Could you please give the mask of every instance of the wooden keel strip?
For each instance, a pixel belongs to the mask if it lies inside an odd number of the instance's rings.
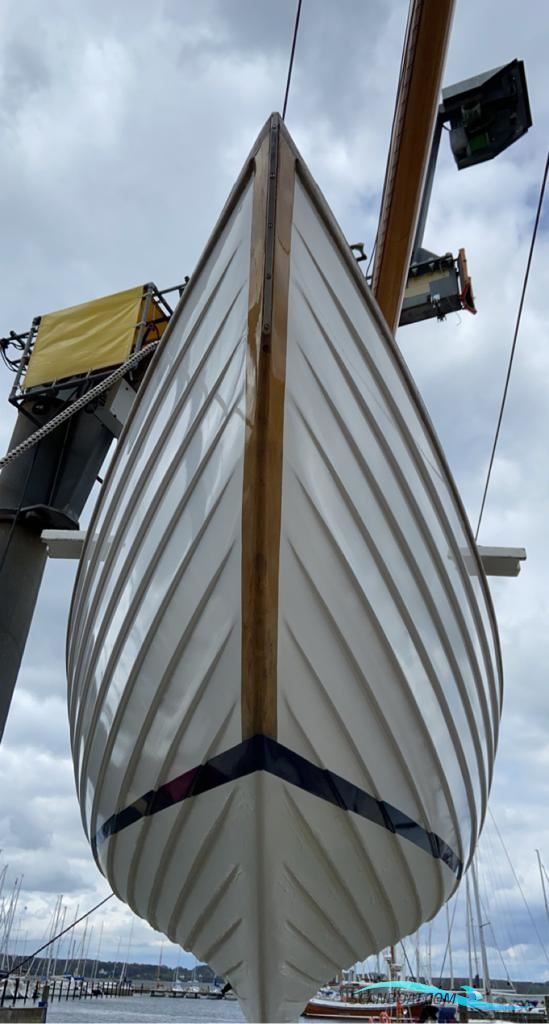
[[[256,734],[277,737],[277,665],[278,597],[284,407],[286,364],[290,247],[295,171],[295,155],[288,143],[278,115],[272,115],[268,137],[262,143],[256,155],[252,224],[246,382],[246,434],[244,464],[242,518],[242,674],[241,682],[242,736],[244,740]]]

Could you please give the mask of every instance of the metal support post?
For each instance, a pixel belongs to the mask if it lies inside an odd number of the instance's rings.
[[[482,922],[480,897],[475,858],[471,863],[471,873],[473,885],[473,890],[476,906],[477,920],[483,972],[484,992],[484,997],[488,1002],[491,998],[491,984],[488,965],[486,946],[484,938],[483,929],[486,924]]]
[[[413,264],[419,260],[418,252],[422,248],[424,232],[428,214],[439,151],[444,119],[442,108],[440,106],[437,115],[423,190],[413,246],[411,263]]]
[[[0,476],[0,624],[0,740],[2,736],[33,616],[47,558],[47,548],[40,536],[44,528],[77,530],[79,518],[114,436],[95,415],[83,409],[68,423],[59,427],[2,469]],[[36,427],[46,423],[59,411],[60,403],[54,402],[39,411],[35,403],[31,408],[33,420],[21,410],[18,415],[9,448],[13,449],[35,432]]]

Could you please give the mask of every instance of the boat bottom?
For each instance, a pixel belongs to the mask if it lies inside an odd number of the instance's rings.
[[[310,997],[341,968],[362,959],[411,932],[434,912],[455,887],[456,874],[444,863],[393,831],[265,771],[256,771],[146,816],[111,836],[100,847],[100,857],[115,891],[134,911],[231,981],[248,1021],[297,1021]]]

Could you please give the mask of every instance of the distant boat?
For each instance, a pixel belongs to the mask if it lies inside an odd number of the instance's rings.
[[[369,1021],[387,1024],[390,1020],[409,1021],[420,1021],[425,1019],[424,1015],[429,1004],[425,999],[403,1004],[395,1001],[369,1002],[352,1001],[334,998],[313,997],[308,1003],[303,1012],[305,1018],[350,1021]],[[436,1009],[432,1018],[436,1020]]]
[[[185,998],[197,999],[201,997],[201,991],[200,986],[196,985],[189,985],[185,991]]]
[[[478,840],[493,769],[502,691],[499,643],[489,591],[469,525],[439,443],[403,360],[335,219],[276,114],[260,134],[148,371],[107,475],[90,527],[73,597],[67,651],[72,748],[83,821],[98,864],[117,894],[139,915],[229,979],[249,1020],[294,1021],[318,988],[338,970],[416,930],[455,890]]]
[[[222,988],[218,986],[210,986],[208,990],[205,993],[206,998],[211,999],[216,999],[216,1000],[224,998],[224,994]]]

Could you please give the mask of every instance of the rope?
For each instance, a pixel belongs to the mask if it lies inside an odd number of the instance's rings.
[[[543,202],[545,189],[549,167],[549,153],[548,153],[545,166],[530,246],[516,322],[507,373],[493,445],[479,515],[475,536],[477,542],[482,519],[490,480],[505,406],[519,330],[532,259]]]
[[[537,937],[541,949],[548,963],[549,963],[549,958],[530,909],[518,877],[515,870],[506,846],[491,809],[489,807],[489,811],[491,819],[502,846],[513,875],[529,917],[533,928]],[[548,161],[549,164],[549,156]]]
[[[114,371],[106,378],[77,400],[63,410],[51,420],[6,454],[0,461],[0,470],[31,449],[50,433],[86,406],[97,397],[107,390],[130,370],[139,363],[141,359],[150,354],[159,344],[158,340],[152,342],[134,354],[123,364]]]
[[[301,11],[302,4],[302,0],[298,0],[291,51],[290,55],[284,100],[283,103],[282,120],[285,120],[288,101],[292,75],[294,59]]]
[[[508,983],[510,987],[514,987],[513,983],[496,938],[495,932],[493,927],[491,921],[488,921],[488,925],[493,939],[494,946],[497,952],[503,968]],[[486,917],[486,912],[481,899],[481,906]]]
[[[64,935],[107,902],[115,895],[111,892],[108,896],[103,899],[88,911],[40,947],[33,953],[25,958],[7,972],[4,976],[6,978],[17,971],[18,973],[23,965],[32,960],[41,952]]]

